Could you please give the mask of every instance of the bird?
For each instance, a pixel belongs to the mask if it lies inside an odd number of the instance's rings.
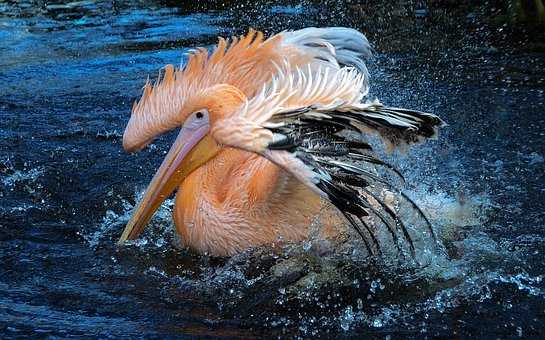
[[[312,225],[316,220],[334,232],[344,223],[357,231],[370,254],[379,254],[381,246],[376,234],[379,227],[368,220],[373,217],[385,228],[400,249],[405,243],[414,253],[414,245],[407,227],[390,204],[386,203],[373,189],[379,187],[395,190],[430,224],[421,209],[393,184],[394,180],[379,168],[401,177],[400,172],[382,159],[366,137],[373,135],[380,137],[388,149],[403,148],[436,136],[444,122],[436,115],[420,111],[386,106],[376,99],[369,99],[369,74],[366,63],[374,53],[366,37],[358,30],[342,27],[308,27],[297,30],[287,30],[267,37],[261,32],[250,28],[245,35],[221,38],[213,48],[197,48],[188,52],[185,65],[164,65],[155,83],[146,80],[141,98],[133,104],[131,115],[123,135],[123,148],[129,152],[137,152],[166,132],[179,129],[178,135],[134,210],[119,240],[119,245],[139,237],[159,206],[175,192],[173,218],[176,230],[184,246],[198,253],[214,256],[232,256],[253,247],[281,242],[297,242],[307,239]]]

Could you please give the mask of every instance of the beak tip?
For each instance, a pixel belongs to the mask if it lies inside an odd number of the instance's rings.
[[[133,229],[132,227],[128,227],[131,225],[127,225],[125,229],[120,237],[116,243],[117,246],[123,246],[127,240],[132,239],[133,239],[131,236],[131,231],[132,233]]]

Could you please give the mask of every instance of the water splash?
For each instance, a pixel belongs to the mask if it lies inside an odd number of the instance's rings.
[[[35,182],[43,175],[45,171],[43,167],[38,167],[36,168],[32,168],[28,170],[13,170],[12,172],[2,176],[1,181],[4,186],[8,187],[12,187],[19,183],[25,183],[30,184]]]
[[[119,214],[111,210],[107,210],[105,215],[102,219],[102,221],[95,229],[88,232],[80,232],[86,242],[91,248],[96,249],[100,247],[111,247],[124,229],[132,214],[135,206],[128,201],[122,198],[122,210]],[[172,199],[167,199],[155,213],[148,225],[147,231],[139,239],[126,241],[126,245],[144,249],[150,245],[160,248],[168,246],[167,238],[173,235],[174,226],[172,220],[172,207],[174,203]],[[135,194],[135,202],[139,202],[143,196],[144,191],[137,191]]]
[[[423,191],[409,193],[428,215],[436,227],[442,241],[450,244],[450,257],[444,251],[423,253],[425,266],[415,266],[414,262],[392,261],[387,258],[370,265],[369,258],[361,256],[362,244],[353,237],[337,245],[314,237],[305,242],[285,245],[277,248],[263,247],[248,250],[214,266],[209,266],[205,256],[172,270],[154,261],[144,269],[144,274],[163,281],[168,286],[189,289],[199,296],[214,296],[217,308],[225,313],[244,310],[246,305],[264,294],[271,294],[276,314],[267,317],[267,324],[274,328],[297,328],[300,333],[306,335],[317,334],[322,325],[327,324],[346,332],[364,327],[382,329],[410,320],[414,315],[445,311],[454,308],[467,301],[483,301],[490,298],[490,284],[497,282],[513,283],[533,294],[542,292],[533,285],[539,283],[540,279],[488,270],[480,271],[473,269],[483,263],[483,257],[502,257],[499,245],[479,230],[492,204],[487,196],[453,197],[443,192],[428,193]],[[129,242],[130,247],[143,254],[153,249],[171,254],[178,253],[186,257],[187,250],[174,250],[172,242],[173,228],[171,213],[173,203],[170,199],[155,214],[148,232],[141,239]],[[105,244],[113,244],[130,217],[133,205],[124,200],[122,213],[108,211],[95,231],[83,235],[90,248],[98,249]],[[301,310],[299,319],[286,318],[287,311],[296,306]],[[252,315],[256,318],[271,307],[263,301]],[[340,284],[345,293],[336,292],[333,287]],[[395,302],[390,301],[392,296],[398,296]],[[417,286],[419,293],[411,293]],[[404,302],[404,295],[411,298]]]

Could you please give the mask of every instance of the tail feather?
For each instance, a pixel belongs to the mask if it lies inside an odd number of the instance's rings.
[[[372,57],[372,49],[366,37],[360,32],[351,28],[339,27],[334,27],[320,28],[311,27],[299,30],[282,32],[284,43],[288,45],[293,45],[308,51],[310,54],[314,54],[317,59],[330,63],[337,67],[342,66],[351,66],[357,68],[361,73],[365,75],[365,84],[368,85],[369,74],[365,61]],[[363,87],[367,90],[368,86]]]

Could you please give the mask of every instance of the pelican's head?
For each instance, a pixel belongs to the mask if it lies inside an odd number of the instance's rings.
[[[170,196],[188,175],[219,153],[223,146],[210,135],[215,123],[231,115],[245,100],[244,94],[234,86],[223,84],[204,87],[181,86],[183,82],[175,81],[177,77],[183,76],[171,66],[166,66],[164,79],[154,87],[147,84],[144,88],[144,93],[141,100],[133,106],[132,114],[123,137],[123,145],[125,150],[131,152],[140,150],[152,141],[155,137],[167,131],[180,128],[179,134],[145,192],[144,196],[138,204],[119,241],[121,243],[129,239],[136,239],[142,232],[154,213],[165,199]]]

